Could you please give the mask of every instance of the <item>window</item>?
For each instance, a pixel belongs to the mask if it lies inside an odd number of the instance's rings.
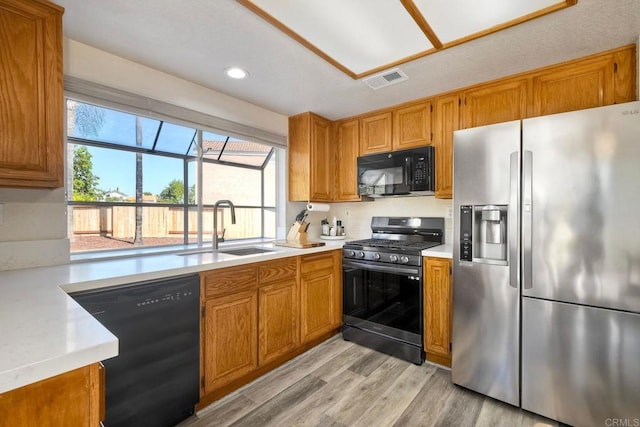
[[[266,145],[163,121],[67,99],[68,181],[67,185],[69,228],[72,252],[136,248],[140,246],[159,246],[211,242],[213,230],[213,208],[217,200],[231,199],[236,208],[236,225],[231,224],[229,208],[218,207],[218,234],[226,240],[257,238],[276,238],[276,148]]]

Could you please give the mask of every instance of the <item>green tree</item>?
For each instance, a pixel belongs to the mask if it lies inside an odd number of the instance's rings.
[[[101,196],[101,192],[98,188],[99,178],[93,172],[92,156],[87,147],[83,146],[75,146],[73,156],[73,201],[96,201]]]
[[[158,203],[169,203],[182,204],[184,195],[184,185],[182,180],[175,179],[170,181],[160,193],[158,196]]]
[[[195,204],[196,202],[196,196],[195,189],[195,185],[192,185],[189,189],[188,199],[188,203],[191,204]]]

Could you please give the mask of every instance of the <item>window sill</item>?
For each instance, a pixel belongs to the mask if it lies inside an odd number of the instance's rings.
[[[70,263],[78,263],[94,261],[139,257],[143,256],[172,254],[203,248],[211,248],[211,243],[206,243],[200,246],[195,244],[146,247],[131,249],[105,250],[73,253],[70,256]],[[255,244],[270,243],[276,240],[273,238],[257,238],[253,239],[241,239],[224,242],[219,244],[219,248],[225,248]]]

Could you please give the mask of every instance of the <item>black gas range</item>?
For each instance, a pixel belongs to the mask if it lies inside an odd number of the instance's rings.
[[[444,218],[422,217],[372,217],[372,238],[348,242],[343,247],[343,338],[421,365],[424,360],[423,335],[422,250],[444,244]]]
[[[373,234],[372,238],[347,242],[343,247],[343,258],[348,259],[357,259],[375,262],[405,265],[421,265],[422,260],[421,251],[444,243],[444,218],[404,217],[373,217],[371,225]]]

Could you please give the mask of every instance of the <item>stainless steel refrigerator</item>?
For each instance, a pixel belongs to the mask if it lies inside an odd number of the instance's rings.
[[[457,131],[454,136],[454,213],[452,379],[457,384],[561,422],[574,425],[640,425],[640,101]]]

